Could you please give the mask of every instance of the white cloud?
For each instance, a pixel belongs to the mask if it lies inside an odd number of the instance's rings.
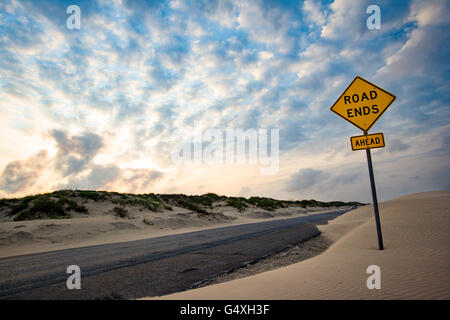
[[[399,78],[404,76],[419,75],[426,75],[430,69],[430,65],[436,61],[435,57],[448,53],[448,48],[442,46],[448,39],[448,28],[450,21],[450,13],[446,1],[415,1],[407,21],[417,22],[417,27],[410,32],[407,40],[402,47],[385,59],[387,64],[378,71],[380,77],[385,77],[387,73],[392,77]]]
[[[448,1],[444,0],[433,0],[421,1],[415,0],[412,5],[411,13],[408,20],[411,21],[417,21],[419,27],[423,27],[437,25],[450,22],[450,14],[449,10]]]
[[[329,15],[327,24],[322,27],[321,36],[327,39],[348,39],[352,41],[359,39],[361,36],[361,26],[365,26],[365,9],[368,7],[364,5],[366,1],[361,1],[335,0],[330,6],[332,13]]]
[[[303,4],[302,10],[306,13],[307,19],[308,21],[312,22],[312,23],[320,26],[324,24],[326,21],[326,17],[324,12],[321,7],[320,3],[313,1],[305,1]]]
[[[237,21],[239,24],[239,28],[247,32],[254,41],[260,42],[282,53],[289,53],[293,48],[295,39],[288,34],[289,29],[295,21],[291,11],[285,9],[280,6],[273,5],[269,6],[263,2],[255,1],[249,1],[242,4],[239,9],[239,14]]]

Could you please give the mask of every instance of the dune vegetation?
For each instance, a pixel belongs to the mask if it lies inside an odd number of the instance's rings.
[[[172,211],[174,206],[182,208],[201,214],[207,215],[210,209],[217,205],[227,206],[235,208],[241,213],[251,207],[269,211],[273,211],[280,208],[295,207],[305,208],[310,207],[323,207],[321,208],[348,206],[360,206],[365,204],[357,202],[345,202],[339,201],[323,202],[315,200],[279,200],[263,197],[249,197],[251,198],[222,196],[212,193],[200,195],[170,194],[136,194],[86,190],[60,190],[54,192],[28,196],[21,198],[0,199],[0,210],[6,210],[8,215],[15,221],[42,219],[64,219],[71,218],[74,213],[89,215],[89,211],[85,205],[88,201],[98,203],[109,202],[115,205],[113,211],[116,216],[123,218],[127,217],[128,212],[126,208],[130,206],[139,208],[139,210],[147,210],[155,212]]]

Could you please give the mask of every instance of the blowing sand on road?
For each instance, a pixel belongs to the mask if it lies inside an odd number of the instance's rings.
[[[365,206],[335,219],[325,226],[320,226],[325,236],[336,242],[321,255],[299,263],[245,278],[161,297],[165,299],[386,299],[450,299],[450,254],[448,248],[450,237],[450,191],[438,191],[413,194],[382,203],[380,207],[381,220],[385,238],[385,251],[379,251],[377,247],[372,206]],[[368,276],[366,269],[372,265],[380,266],[381,273],[381,290],[368,290],[366,283]]]

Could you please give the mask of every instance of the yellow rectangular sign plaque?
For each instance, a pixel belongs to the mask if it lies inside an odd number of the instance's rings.
[[[357,76],[330,109],[332,111],[362,130],[367,132],[388,108],[396,98],[394,95],[358,76]]]
[[[383,133],[374,133],[376,134],[371,134],[359,136],[354,136],[350,138],[351,142],[352,150],[354,151],[366,149],[379,148],[385,147],[385,142]]]

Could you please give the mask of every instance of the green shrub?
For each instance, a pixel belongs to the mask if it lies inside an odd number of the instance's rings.
[[[273,211],[279,208],[284,208],[285,206],[283,202],[282,201],[269,198],[261,197],[252,197],[247,200],[247,202],[257,206],[265,210],[272,211]]]
[[[77,195],[83,198],[86,198],[95,201],[106,200],[107,198],[105,192],[96,191],[82,190],[81,191],[77,191]]]
[[[202,203],[207,206],[212,202],[206,198],[208,197],[200,196],[188,196],[184,194],[163,194],[157,196],[161,199],[166,203],[175,205],[198,213],[207,214],[208,212],[200,207],[197,203]]]
[[[110,201],[114,204],[117,204],[121,206],[126,206],[128,203],[128,201],[124,199],[114,199]]]
[[[205,194],[202,196],[207,197],[214,201],[214,202],[222,200],[222,197],[214,193],[209,193]]]
[[[245,199],[241,198],[240,198],[231,197],[226,199],[227,205],[233,207],[237,208],[239,212],[241,212],[245,210],[249,206],[245,203]]]
[[[177,200],[177,205],[183,208],[199,213],[203,214],[207,214],[208,213],[207,211],[203,209],[195,203],[187,198],[182,198]]]
[[[70,211],[71,210],[81,213],[86,213],[88,212],[87,208],[83,205],[79,205],[75,200],[65,198],[61,198],[59,201],[64,205],[66,205],[66,209]]]
[[[19,221],[32,220],[36,219],[34,215],[33,215],[27,210],[23,211],[16,215],[13,220],[15,221]]]
[[[10,206],[10,205],[15,203],[19,201],[19,200],[14,198],[10,199],[5,198],[1,199],[0,200],[0,207]]]
[[[198,203],[204,206],[212,207],[213,203],[221,200],[221,197],[216,194],[212,193],[208,193],[200,196],[186,196],[189,200],[195,203]]]
[[[127,218],[129,215],[128,211],[124,208],[120,207],[114,207],[113,211],[115,212],[115,215],[121,218]]]
[[[148,194],[137,195],[135,196],[154,202],[158,202],[156,203],[162,202],[160,198],[156,195],[152,193],[148,193]]]
[[[160,202],[156,202],[151,199],[137,199],[139,200],[135,200],[136,205],[138,205],[148,209],[155,212],[156,211],[160,208]]]
[[[189,201],[196,204],[200,204],[204,206],[211,207],[213,203],[212,199],[202,196],[187,196],[186,201]]]
[[[29,209],[21,211],[14,219],[14,221],[30,220],[37,219],[43,219],[47,218],[54,219],[66,218],[70,218],[70,216],[64,209],[63,204],[59,201],[54,201],[47,197],[43,197],[35,200]]]
[[[78,194],[74,191],[68,190],[59,190],[51,193],[49,195],[53,197],[60,198],[73,197],[77,195]]]
[[[332,202],[327,202],[324,204],[328,207],[335,207],[346,206],[346,203],[341,201],[330,201]]]
[[[143,195],[138,195],[134,198],[130,198],[112,199],[111,201],[112,203],[117,204],[123,207],[127,206],[128,205],[134,206],[141,207],[148,209],[155,212],[159,210],[161,205],[163,204],[159,198]]]
[[[15,215],[28,208],[28,202],[26,202],[22,201],[15,205],[11,206],[11,207],[10,211],[8,215],[13,216],[11,215]]]
[[[50,199],[46,198],[42,198],[34,201],[32,205],[29,209],[30,213],[45,213],[50,218],[58,218],[65,217],[69,216],[65,211],[61,202],[56,202]]]

